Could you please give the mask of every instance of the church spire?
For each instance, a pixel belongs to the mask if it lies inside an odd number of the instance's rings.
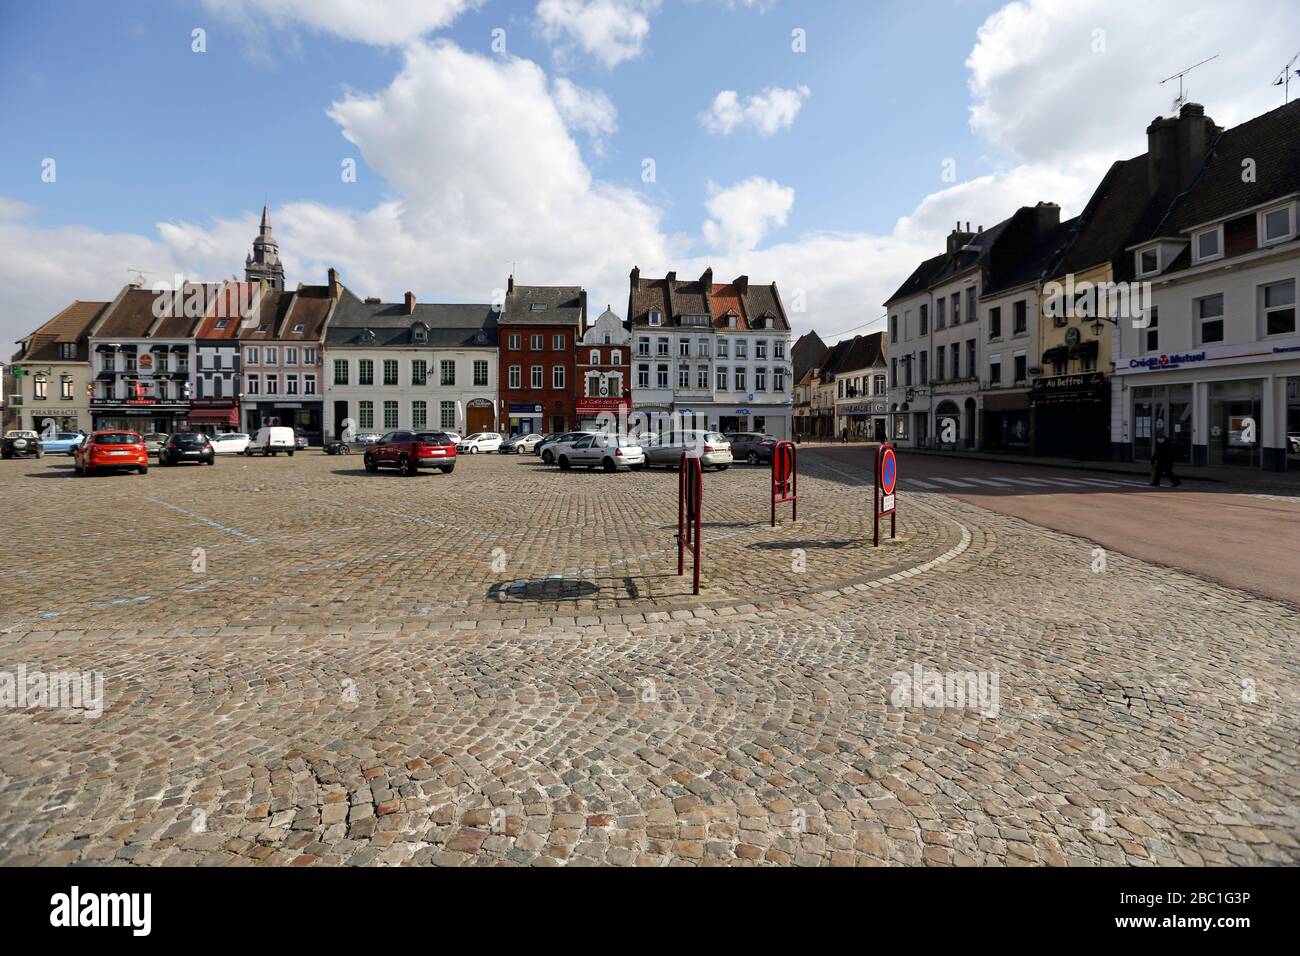
[[[252,252],[246,259],[245,277],[248,282],[257,282],[265,280],[271,290],[280,291],[284,289],[284,270],[278,254],[278,244],[272,235],[268,206],[264,206],[261,219],[258,236],[252,242]]]

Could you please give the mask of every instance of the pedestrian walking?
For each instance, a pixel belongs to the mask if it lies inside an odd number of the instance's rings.
[[[1152,454],[1151,465],[1151,485],[1159,488],[1161,477],[1168,477],[1172,487],[1178,487],[1181,483],[1174,473],[1173,468],[1173,448],[1167,437],[1163,434],[1158,437]]]
[[[841,435],[841,443],[848,443],[848,427],[843,427]]]

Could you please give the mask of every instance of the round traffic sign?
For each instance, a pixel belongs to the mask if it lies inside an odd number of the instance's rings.
[[[886,495],[892,495],[895,489],[897,474],[897,466],[896,457],[893,449],[888,447],[883,450],[881,458],[880,475],[882,493]]]

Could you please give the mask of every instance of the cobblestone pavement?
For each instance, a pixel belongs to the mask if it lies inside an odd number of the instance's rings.
[[[29,508],[4,528],[0,585],[8,631],[0,634],[0,671],[103,671],[107,702],[102,717],[40,707],[0,712],[0,861],[160,865],[355,864],[495,865],[1292,864],[1298,863],[1297,610],[1113,553],[938,494],[902,499],[904,543],[864,548],[860,475],[806,453],[803,515],[794,527],[750,526],[765,510],[736,502],[762,485],[762,474],[739,469],[705,479],[718,504],[709,553],[729,574],[705,577],[717,591],[691,602],[676,578],[650,585],[637,577],[663,572],[660,556],[628,566],[632,587],[605,607],[606,579],[585,608],[570,594],[542,594],[518,611],[481,598],[485,540],[511,532],[486,523],[492,515],[556,530],[519,547],[531,559],[584,568],[641,554],[642,536],[662,549],[673,475],[559,476],[513,460],[472,461],[451,478],[358,478],[333,459],[266,462],[267,469],[207,468],[104,480],[92,510],[75,504],[81,481],[41,480],[39,463],[4,471],[0,487]],[[351,553],[326,530],[336,507],[367,532],[350,540],[370,559],[391,553],[410,573],[389,575],[380,559],[341,577],[346,615],[327,610],[326,593],[286,590],[284,571],[254,545],[300,531],[299,562],[347,560]],[[232,538],[207,556],[227,606],[176,595],[163,571],[200,534]],[[435,517],[464,535],[420,559],[417,532]],[[463,596],[450,613],[402,615],[428,594]],[[98,608],[117,587],[139,581],[157,599]],[[987,693],[979,702],[952,698],[963,674]],[[226,496],[248,500],[265,484],[264,508],[242,513]],[[948,700],[930,697],[930,672],[949,676]],[[67,610],[54,629],[33,619],[51,606]],[[789,573],[792,548],[805,550],[810,571]],[[224,551],[253,568],[214,570]],[[903,696],[918,668],[928,693]],[[361,506],[401,516],[369,524]],[[414,506],[426,486],[445,503]],[[306,622],[300,593],[322,604]]]

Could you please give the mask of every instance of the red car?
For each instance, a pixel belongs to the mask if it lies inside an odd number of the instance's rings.
[[[82,476],[88,475],[98,470],[126,468],[135,469],[142,475],[148,472],[149,460],[143,437],[139,433],[120,430],[94,431],[74,452],[75,474]]]
[[[455,468],[456,447],[452,437],[442,432],[426,431],[408,431],[398,430],[386,434],[365,449],[364,462],[367,471],[375,472],[382,466],[389,465],[397,467],[403,475],[416,475],[421,468],[436,468],[449,475]]]

